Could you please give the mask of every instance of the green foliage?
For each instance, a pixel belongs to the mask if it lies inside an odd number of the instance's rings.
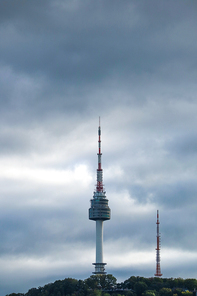
[[[89,277],[89,278],[85,280],[86,285],[90,288],[94,290],[95,289],[100,289],[107,290],[111,289],[116,286],[116,282],[117,280],[113,275],[109,274],[105,275],[93,275]]]
[[[91,276],[85,280],[85,282],[89,289],[95,290],[93,289],[98,289],[100,284],[100,280],[99,276],[95,275],[93,275]]]
[[[158,292],[164,285],[163,279],[162,278],[154,277],[153,279],[153,277],[149,279],[150,281],[149,289],[152,290],[154,290]]]
[[[141,296],[143,292],[147,290],[148,287],[146,283],[142,281],[139,281],[134,284],[134,289],[137,295],[137,296]]]
[[[185,280],[181,278],[175,278],[174,281],[174,287],[183,288],[184,288],[185,282]]]
[[[152,290],[146,290],[144,294],[144,296],[156,296],[156,291]]]
[[[197,288],[197,280],[195,279],[186,279],[184,283],[186,288],[190,291],[195,290],[193,289]]]
[[[22,293],[14,293],[10,294],[5,296],[24,296],[24,294]]]
[[[109,274],[105,275],[100,276],[100,284],[102,288],[103,289],[108,290],[113,288],[117,286],[116,285],[117,280],[113,275]]]
[[[182,288],[177,288],[173,290],[173,295],[180,296],[182,295]]]
[[[102,296],[110,296],[110,294],[108,293],[103,293]]]
[[[182,296],[193,296],[193,292],[185,291],[183,291],[182,294]]]
[[[92,291],[90,291],[88,295],[91,296],[101,296],[102,292],[101,290],[96,289]]]
[[[172,296],[173,294],[171,289],[169,288],[162,288],[159,292],[160,296]]]
[[[5,296],[193,296],[192,292],[197,286],[197,280],[195,279],[169,278],[161,278],[155,277],[147,278],[136,276],[138,277],[132,276],[126,280],[122,283],[117,283],[116,279],[113,275],[110,274],[106,275],[93,275],[88,278],[84,280],[78,280],[70,278],[67,278],[63,280],[59,280],[48,284],[43,287],[32,288],[25,294],[17,293],[19,294],[14,293]]]

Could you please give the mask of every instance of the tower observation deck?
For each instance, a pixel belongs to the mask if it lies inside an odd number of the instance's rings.
[[[99,118],[98,137],[98,154],[97,152],[98,158],[97,180],[96,189],[93,195],[93,199],[90,200],[91,206],[89,209],[89,219],[92,220],[96,221],[96,263],[92,264],[95,265],[95,269],[94,274],[105,274],[105,267],[106,263],[103,263],[103,221],[108,220],[110,220],[110,209],[108,205],[108,200],[106,197],[106,192],[104,191],[103,180],[103,171],[101,165],[101,155],[102,157],[101,148],[101,133],[100,120]]]

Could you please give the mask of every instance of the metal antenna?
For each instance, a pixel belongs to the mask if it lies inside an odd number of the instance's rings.
[[[159,219],[159,210],[157,210],[157,223],[156,221],[157,227],[157,241],[156,256],[156,271],[155,276],[159,277],[162,276],[160,266],[160,240],[159,225],[160,224]]]

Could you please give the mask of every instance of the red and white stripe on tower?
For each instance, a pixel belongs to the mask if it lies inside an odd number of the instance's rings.
[[[155,276],[159,277],[163,275],[161,274],[160,261],[160,240],[159,225],[160,224],[159,219],[159,210],[157,210],[157,223],[156,221],[157,227],[157,241],[156,256],[156,271]]]
[[[98,135],[98,154],[97,152],[98,157],[98,161],[97,178],[97,182],[96,191],[99,192],[103,192],[103,171],[101,165],[101,155],[102,157],[101,148],[101,131],[100,122],[100,118],[99,116],[99,120]]]

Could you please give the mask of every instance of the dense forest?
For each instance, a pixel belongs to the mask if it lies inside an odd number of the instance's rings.
[[[197,287],[197,279],[167,278],[159,278],[155,277],[147,278],[136,276],[138,277],[133,276],[121,283],[117,283],[117,279],[113,275],[109,274],[107,275],[93,275],[88,278],[84,280],[78,280],[70,278],[66,278],[63,280],[58,280],[53,283],[49,283],[43,287],[31,288],[26,294],[18,293],[19,294],[13,293],[6,296],[118,296],[122,295],[129,296],[193,296],[193,292]]]

